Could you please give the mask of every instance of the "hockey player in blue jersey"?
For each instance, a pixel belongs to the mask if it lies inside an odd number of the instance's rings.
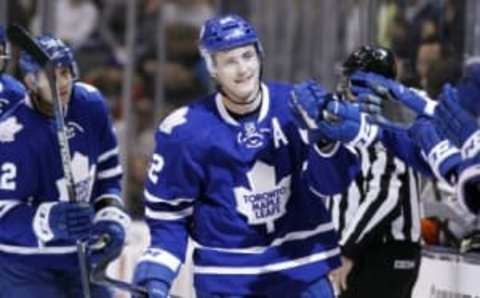
[[[478,216],[480,212],[480,203],[479,199],[480,187],[480,130],[478,124],[478,119],[480,119],[480,61],[478,57],[470,59],[466,62],[463,74],[461,79],[455,87],[448,85],[444,87],[440,98],[440,102],[436,108],[433,118],[425,124],[432,127],[437,131],[445,135],[460,149],[462,160],[456,168],[455,178],[452,182],[456,183],[457,194],[461,208],[465,211]]]
[[[446,85],[439,97],[439,104],[432,104],[427,100],[398,83],[394,83],[383,78],[372,74],[358,73],[356,79],[363,82],[373,91],[381,89],[390,93],[393,99],[397,100],[420,115],[410,130],[409,136],[415,145],[406,147],[418,146],[424,153],[432,170],[436,173],[439,178],[443,177],[446,182],[456,187],[460,205],[467,212],[478,214],[480,206],[477,201],[478,187],[478,154],[480,146],[477,120],[480,116],[480,103],[478,99],[480,92],[480,63],[474,59],[467,62],[460,82],[454,87]]]
[[[311,297],[333,298],[333,293],[327,277],[329,271],[339,266],[339,252],[336,235],[323,201],[324,196],[345,190],[358,169],[356,156],[338,143],[326,142],[320,147],[313,143],[307,131],[299,128],[289,103],[292,85],[277,83],[261,83],[263,51],[254,29],[250,23],[235,14],[208,20],[202,28],[199,48],[217,88],[217,92],[175,111],[162,122],[155,135],[156,145],[145,186],[145,217],[150,229],[151,241],[150,246],[139,260],[135,270],[134,283],[148,288],[148,298],[167,298],[171,284],[184,260],[188,236],[194,240],[193,268],[196,296],[200,298],[215,297]],[[296,87],[299,93],[319,92],[327,98],[327,93],[321,88],[308,89],[308,83]]]
[[[0,118],[12,107],[20,101],[24,99],[26,92],[24,86],[19,82],[11,76],[5,72],[10,55],[10,46],[7,40],[5,29],[1,24],[0,27]]]
[[[377,136],[388,150],[419,172],[427,176],[436,178],[447,182],[452,180],[459,162],[461,160],[459,151],[449,139],[425,124],[425,118],[429,118],[434,113],[437,103],[429,98],[420,91],[412,88],[408,88],[396,81],[377,73],[358,71],[349,76],[350,88],[355,94],[363,110],[369,114],[369,121],[377,124],[380,130]],[[420,116],[410,128],[400,126],[384,118],[378,118],[377,112],[380,108],[381,101],[370,101],[374,98],[395,101],[403,105],[416,113]],[[349,108],[349,103],[345,102],[335,112],[339,118],[352,118],[356,113],[356,109]]]
[[[71,152],[75,194],[79,203],[68,202],[66,185],[60,155],[55,122],[53,118],[52,93],[48,86],[45,73],[31,57],[23,51],[20,58],[20,66],[29,95],[25,102],[14,107],[9,116],[0,121],[0,297],[54,297],[83,297],[75,242],[79,239],[93,241],[104,234],[108,240],[101,248],[90,253],[89,260],[92,264],[108,259],[112,259],[119,255],[125,238],[125,230],[129,222],[129,216],[124,212],[120,195],[120,182],[122,171],[119,162],[117,143],[107,111],[105,100],[99,91],[92,86],[74,81],[77,77],[77,68],[71,49],[60,40],[48,35],[35,38],[38,45],[53,59],[59,98],[64,106],[68,140]],[[91,284],[92,297],[102,298],[111,297],[108,289]]]

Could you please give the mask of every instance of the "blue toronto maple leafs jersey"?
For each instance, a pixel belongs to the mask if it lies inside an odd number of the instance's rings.
[[[4,73],[0,73],[0,118],[11,108],[16,104],[24,99],[26,95],[26,91],[23,85],[11,76]]]
[[[195,288],[202,292],[240,294],[297,292],[339,265],[337,238],[323,200],[324,196],[345,190],[358,169],[357,157],[343,146],[338,146],[329,154],[324,154],[314,146],[307,144],[306,133],[296,126],[287,101],[292,87],[277,83],[262,86],[262,104],[257,113],[237,119],[229,114],[222,102],[221,96],[217,94],[203,98],[189,106],[178,109],[165,119],[156,133],[156,146],[148,173],[145,190],[146,218],[151,234],[151,247],[139,261],[155,262],[175,273],[183,261],[188,235],[195,241],[194,262]]]
[[[36,266],[66,268],[78,265],[75,244],[66,242],[40,243],[33,231],[32,219],[40,203],[49,201],[66,200],[67,195],[54,119],[46,117],[33,109],[29,98],[24,103],[16,106],[10,115],[0,122],[0,257],[5,258],[17,258]],[[70,102],[66,111],[65,119],[72,160],[72,169],[77,199],[93,203],[107,197],[120,199],[120,182],[122,171],[119,162],[117,143],[107,111],[104,99],[97,89],[87,84],[76,83],[73,88]]]

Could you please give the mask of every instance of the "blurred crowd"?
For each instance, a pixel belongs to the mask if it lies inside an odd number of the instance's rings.
[[[132,93],[132,112],[136,120],[133,129],[133,138],[125,141],[129,143],[128,169],[128,187],[129,193],[127,205],[134,216],[142,216],[141,198],[146,167],[152,150],[155,127],[168,112],[211,90],[210,80],[197,50],[197,41],[201,24],[207,19],[227,8],[241,14],[247,11],[238,1],[190,0],[149,0],[135,1],[137,6],[135,47],[133,57],[127,56],[126,39],[126,1],[112,0],[57,0],[53,15],[57,36],[68,42],[75,49],[82,79],[98,87],[108,99],[114,121],[120,132],[125,124],[122,103],[123,70],[128,59],[135,59],[135,68]],[[460,78],[464,55],[465,21],[465,0],[378,0],[378,7],[375,11],[376,35],[374,43],[392,49],[398,58],[399,79],[408,86],[424,89],[434,100],[440,92],[442,85],[447,82],[453,83]],[[448,192],[435,182],[427,182],[423,196],[427,207],[425,220],[422,224],[427,244],[438,244],[459,245],[458,239],[474,230],[475,224],[460,215],[451,215],[451,208],[438,217],[438,211],[449,204],[440,203],[440,209],[437,203],[445,201],[452,202]],[[39,1],[9,1],[8,22],[20,24],[39,34],[43,23]],[[353,23],[357,9],[363,2],[359,0],[345,0],[343,7],[348,18],[342,19],[346,44],[348,53],[360,44],[355,44],[358,29]],[[161,112],[154,110],[157,74],[161,77],[163,84],[163,103]],[[157,59],[159,18],[164,26],[164,56],[161,61]],[[270,61],[279,58],[269,56]]]
[[[399,1],[392,0],[383,2],[378,15],[378,44],[393,49],[399,60],[400,80],[408,85],[426,90],[430,97],[436,98],[440,91],[442,85],[446,82],[454,82],[460,77],[464,48],[465,26],[465,1],[451,0],[434,1],[428,0],[409,0]]]

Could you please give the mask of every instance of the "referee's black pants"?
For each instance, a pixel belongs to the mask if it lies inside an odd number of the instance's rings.
[[[418,275],[421,256],[421,250],[419,244],[408,242],[392,241],[375,248],[369,249],[367,253],[360,258],[356,260],[347,280],[347,290],[342,293],[338,298],[410,298]]]

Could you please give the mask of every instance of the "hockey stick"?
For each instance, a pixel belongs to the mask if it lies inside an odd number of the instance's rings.
[[[7,28],[7,33],[9,40],[16,44],[22,49],[32,56],[33,58],[45,71],[53,99],[56,128],[64,176],[65,176],[68,201],[73,202],[77,202],[77,198],[74,187],[74,182],[71,163],[71,155],[68,141],[64,116],[63,106],[58,95],[55,71],[55,66],[49,56],[38,45],[26,30],[17,25],[12,25]],[[86,242],[80,240],[76,243],[79,262],[81,278],[82,288],[84,294],[84,298],[91,298],[88,275],[88,267],[86,257]]]
[[[130,293],[133,297],[138,298],[148,298],[148,291],[145,287],[139,286],[120,280],[112,278],[107,275],[107,268],[110,263],[115,259],[104,259],[94,265],[90,273],[90,278],[91,282],[100,285],[116,289]],[[97,242],[89,247],[90,249],[97,250],[102,249],[109,241],[108,236],[103,234]],[[172,295],[168,295],[168,298],[181,298],[180,296]]]
[[[148,298],[148,293],[147,289],[133,285],[124,281],[118,280],[112,278],[107,275],[107,267],[111,260],[107,260],[103,262],[96,265],[91,272],[90,278],[93,283],[129,292],[132,296],[140,298]]]
[[[107,274],[107,267],[111,260],[108,260],[95,266],[91,272],[91,276],[90,277],[92,282],[99,285],[103,285],[110,288],[114,288],[120,290],[125,291],[129,293],[134,297],[143,298],[148,298],[148,290],[143,287],[134,285],[130,283],[124,281],[111,278]],[[173,295],[169,294],[167,298],[182,298],[179,296]]]

